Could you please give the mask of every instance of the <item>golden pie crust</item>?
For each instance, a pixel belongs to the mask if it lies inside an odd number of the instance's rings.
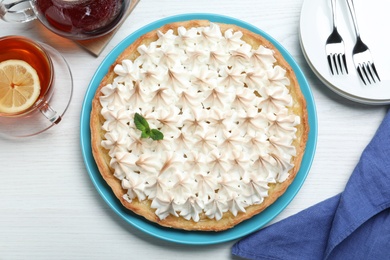
[[[101,88],[112,82],[115,76],[114,69],[115,65],[120,64],[122,60],[129,59],[133,61],[139,56],[137,49],[142,44],[148,45],[158,39],[157,31],[166,32],[171,29],[177,34],[177,28],[181,26],[187,28],[209,26],[210,22],[205,20],[192,20],[190,21],[173,23],[165,25],[142,36],[124,50],[110,67],[98,88],[92,103],[91,119],[90,121],[92,152],[100,173],[104,179],[111,188],[116,197],[120,200],[124,207],[145,218],[162,226],[186,230],[209,231],[222,231],[233,227],[239,223],[261,212],[278,199],[286,190],[293,181],[300,167],[302,158],[305,150],[309,130],[306,103],[293,70],[280,53],[270,42],[261,36],[243,28],[230,24],[218,24],[223,34],[228,29],[232,29],[243,33],[242,39],[256,49],[261,45],[274,51],[274,56],[277,61],[274,65],[278,65],[286,70],[286,76],[290,81],[290,85],[287,87],[293,99],[293,106],[289,108],[290,112],[300,117],[300,124],[296,126],[297,130],[296,134],[296,138],[293,143],[296,148],[296,155],[291,159],[294,166],[289,172],[289,177],[282,183],[269,184],[268,195],[261,204],[248,206],[245,213],[240,212],[235,216],[229,212],[225,212],[221,220],[210,219],[203,213],[200,214],[200,220],[197,222],[170,215],[161,221],[155,213],[155,209],[151,208],[151,201],[147,199],[142,201],[134,198],[131,203],[122,197],[128,192],[121,185],[121,181],[114,176],[114,171],[110,166],[110,157],[107,150],[102,147],[101,143],[104,139],[105,131],[101,128],[105,120],[101,114],[101,106],[99,100],[101,93]]]

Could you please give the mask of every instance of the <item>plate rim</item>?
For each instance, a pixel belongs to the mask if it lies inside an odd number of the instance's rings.
[[[187,13],[167,17],[154,21],[144,26],[130,34],[110,51],[98,67],[93,76],[87,88],[83,102],[80,119],[80,143],[84,162],[90,178],[99,194],[110,207],[115,212],[126,222],[138,229],[154,237],[175,243],[191,245],[208,245],[226,242],[243,237],[261,228],[281,213],[280,212],[286,208],[301,188],[310,170],[314,158],[317,142],[318,131],[317,114],[314,99],[307,80],[302,71],[294,59],[284,47],[267,33],[253,25],[233,17],[211,13]],[[193,20],[196,19],[202,19],[214,22],[235,24],[259,34],[268,40],[281,52],[283,56],[293,69],[296,74],[302,92],[305,98],[308,112],[309,127],[310,127],[307,145],[302,161],[301,166],[296,178],[282,196],[273,204],[259,214],[247,220],[228,230],[219,232],[199,231],[186,231],[162,227],[143,218],[128,210],[123,207],[113,194],[110,189],[106,195],[107,184],[103,183],[92,155],[90,139],[90,131],[89,124],[92,99],[101,80],[107,72],[107,70],[125,48],[139,37],[147,32],[158,28],[165,24],[180,21]],[[108,196],[111,196],[112,202]]]

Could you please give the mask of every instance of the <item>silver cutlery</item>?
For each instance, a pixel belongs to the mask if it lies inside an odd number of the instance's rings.
[[[333,76],[335,70],[338,75],[339,73],[343,74],[343,66],[344,66],[346,74],[348,74],[348,70],[345,55],[345,49],[343,40],[339,33],[337,29],[336,3],[336,0],[331,0],[332,11],[333,23],[333,29],[326,42],[326,51],[328,63]]]
[[[347,0],[348,5],[352,18],[354,26],[356,37],[356,43],[353,49],[353,60],[359,76],[366,86],[366,78],[369,84],[376,83],[375,76],[379,82],[380,79],[375,66],[371,53],[368,47],[362,41],[360,36],[360,32],[358,27],[355,9],[353,0]]]

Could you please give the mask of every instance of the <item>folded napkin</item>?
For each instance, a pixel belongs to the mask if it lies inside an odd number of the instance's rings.
[[[236,243],[231,250],[233,254],[244,258],[253,259],[297,259],[301,260],[312,259],[351,259],[355,260],[364,259],[390,259],[390,112],[388,112],[372,140],[365,149],[343,192],[296,214],[256,232]]]

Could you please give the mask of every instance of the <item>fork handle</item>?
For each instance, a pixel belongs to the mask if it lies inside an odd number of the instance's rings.
[[[336,28],[337,28],[337,23],[336,8],[336,0],[331,0],[332,15],[333,21],[333,27]]]
[[[360,38],[360,33],[357,21],[355,9],[354,5],[354,1],[352,0],[347,0],[348,5],[350,13],[351,13],[352,18],[354,26],[355,31],[357,38]]]

